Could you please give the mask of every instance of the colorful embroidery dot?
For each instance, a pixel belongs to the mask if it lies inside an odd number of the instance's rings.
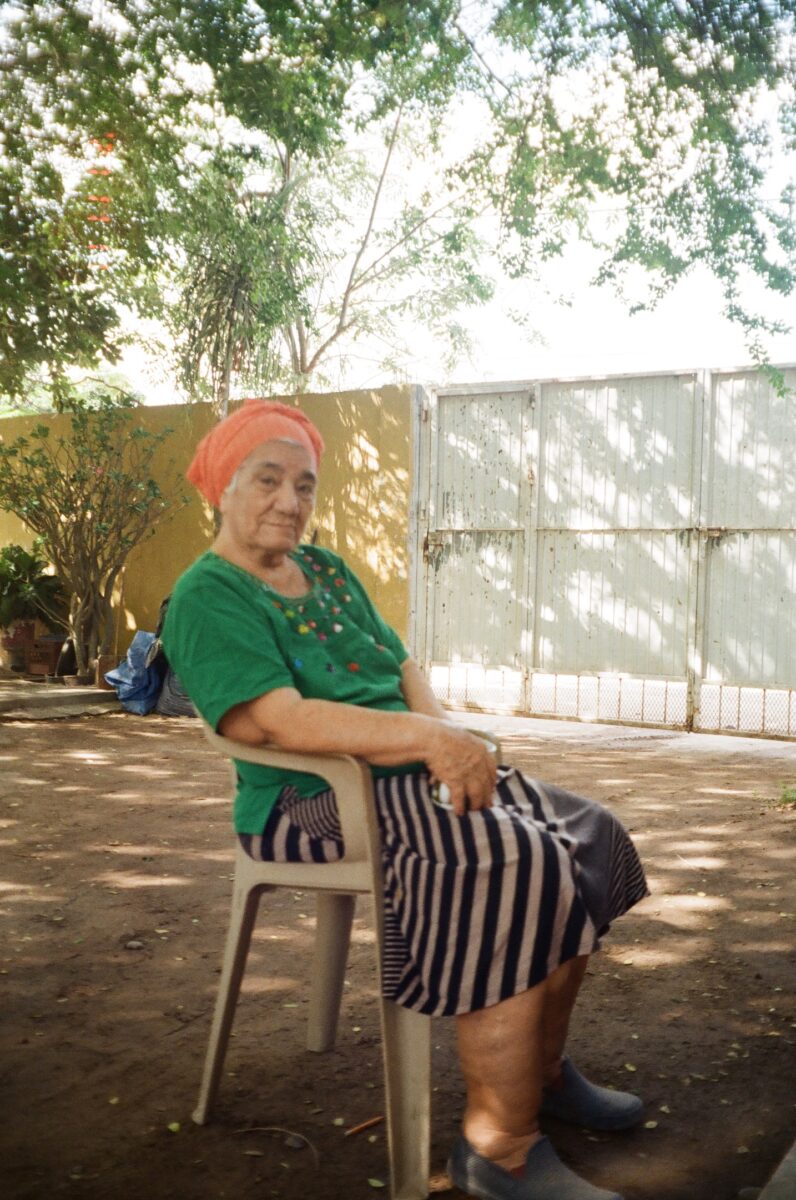
[[[336,587],[340,587],[344,586],[345,582],[342,578],[336,578],[334,582]]]
[[[333,632],[338,633],[342,631],[343,627],[341,624],[336,622],[332,625]]]
[[[282,605],[280,601],[279,601],[273,598],[272,603],[277,609],[282,609]]]
[[[332,606],[331,611],[334,615],[336,615],[342,612],[342,609],[338,606]]]
[[[289,618],[293,618],[295,615],[294,611],[290,609],[285,609],[285,616]]]
[[[376,649],[379,651],[386,651],[386,647],[384,645],[376,643]]]
[[[327,636],[325,633],[321,632],[316,636],[318,636],[318,640],[323,642],[327,640]]]
[[[333,566],[327,568],[327,573],[330,575],[334,575],[336,570]]]
[[[347,669],[352,672],[358,672],[360,669],[360,665],[355,662],[351,662],[347,664]]]
[[[294,659],[294,667],[297,669],[301,669],[303,666],[303,661],[299,659]]]
[[[298,633],[303,635],[309,633],[309,626],[305,624],[300,624],[297,628]]]
[[[312,620],[308,620],[307,624],[311,630],[316,628],[316,622]]]
[[[350,602],[352,598],[350,594],[343,594],[343,599],[346,603]]]
[[[313,562],[312,565],[312,569],[317,572],[320,572],[322,568],[319,564]]]

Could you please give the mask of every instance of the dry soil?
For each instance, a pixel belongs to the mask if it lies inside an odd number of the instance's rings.
[[[287,890],[264,900],[214,1122],[199,1128],[191,1122],[213,1003],[228,909],[232,847],[226,768],[206,747],[194,721],[116,716],[0,724],[3,864],[0,881],[2,1025],[0,1179],[4,1196],[20,1200],[65,1196],[89,1200],[243,1199],[368,1200],[387,1177],[383,1125],[346,1137],[345,1130],[382,1113],[380,1053],[369,911],[356,920],[338,1047],[324,1056],[303,1049],[313,917],[312,897]],[[570,1042],[573,1058],[595,1080],[644,1094],[647,1124],[623,1135],[597,1135],[551,1122],[546,1129],[564,1160],[591,1181],[618,1190],[629,1200],[734,1200],[741,1188],[764,1184],[796,1134],[796,1028],[793,945],[795,804],[783,802],[783,789],[796,787],[794,747],[616,730],[596,739],[576,730],[513,725],[504,740],[507,757],[530,772],[608,803],[631,829],[647,866],[653,895],[617,925],[592,963]],[[444,1164],[463,1100],[449,1021],[434,1023],[433,1188],[445,1191]]]

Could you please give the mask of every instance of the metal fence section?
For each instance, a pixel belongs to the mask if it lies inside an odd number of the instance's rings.
[[[796,736],[796,406],[755,369],[513,383],[418,392],[417,498],[415,526],[423,557],[415,564],[414,643],[439,696],[454,704],[554,716]],[[796,368],[782,368],[787,387],[796,387]]]

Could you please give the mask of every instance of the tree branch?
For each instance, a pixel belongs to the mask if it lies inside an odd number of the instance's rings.
[[[393,153],[402,116],[403,108],[402,103],[398,110],[379,179],[374,194],[367,226],[354,259],[346,286],[341,300],[338,326],[341,332],[346,322],[349,300],[355,284],[357,269],[370,240],[381,195]],[[317,359],[317,353],[313,360]]]

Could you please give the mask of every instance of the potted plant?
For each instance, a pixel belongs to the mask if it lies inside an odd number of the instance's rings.
[[[19,671],[27,670],[29,656],[35,640],[35,623],[37,619],[43,621],[49,630],[65,629],[66,597],[60,579],[47,571],[47,561],[40,555],[37,544],[31,551],[15,543],[0,549],[0,629],[4,630],[3,645],[9,652],[11,669]]]

